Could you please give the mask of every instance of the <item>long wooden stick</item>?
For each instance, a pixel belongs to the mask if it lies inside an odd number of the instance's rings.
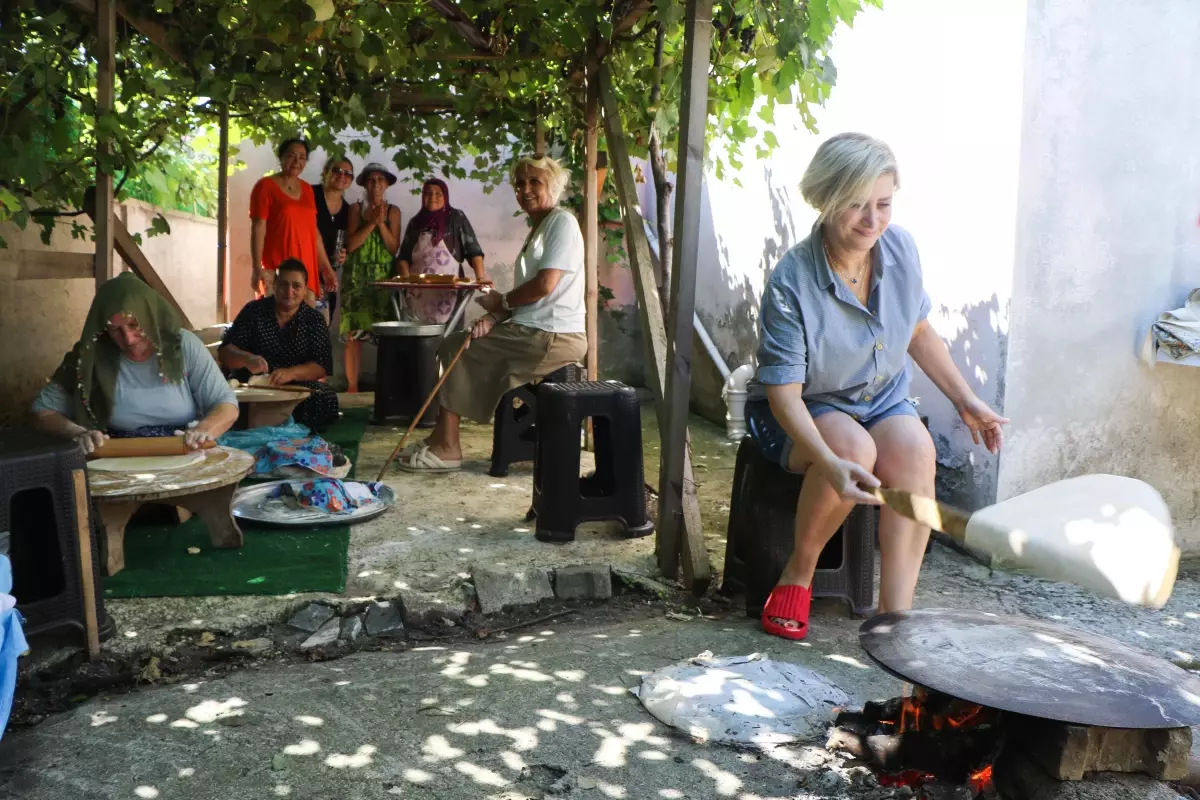
[[[472,339],[469,329],[463,342],[449,363],[434,387],[419,410],[414,416],[410,426],[401,438],[381,469],[376,480],[382,481],[388,469],[417,425],[432,402],[437,393],[465,350],[469,345]]]
[[[99,657],[101,649],[100,645],[91,542],[91,527],[89,523],[89,496],[85,473],[81,470],[72,470],[75,501],[80,573],[83,598],[85,627],[89,658],[94,660]]]

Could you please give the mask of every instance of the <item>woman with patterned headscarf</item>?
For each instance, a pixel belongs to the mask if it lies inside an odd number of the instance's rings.
[[[490,283],[484,267],[484,255],[470,222],[462,211],[450,206],[448,187],[443,180],[430,179],[424,182],[422,193],[422,210],[410,220],[396,260],[397,275],[403,277],[413,274],[448,274],[463,275],[461,262],[466,260],[473,270],[477,281]],[[421,321],[431,324],[444,324],[452,313],[455,293],[438,290],[418,290],[407,291],[409,309]]]
[[[238,417],[237,400],[215,361],[197,336],[181,327],[177,312],[158,294],[132,273],[125,273],[101,285],[88,312],[81,337],[33,403],[34,426],[48,433],[73,439],[89,454],[111,436],[169,436],[182,432],[188,448],[197,449],[207,440],[215,440],[232,426]]]

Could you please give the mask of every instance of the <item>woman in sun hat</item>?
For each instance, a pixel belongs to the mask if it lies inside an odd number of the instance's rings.
[[[372,162],[362,170],[356,182],[367,190],[364,198],[350,209],[347,245],[349,254],[344,269],[345,286],[341,290],[342,308],[339,330],[345,345],[344,359],[349,393],[357,393],[362,340],[369,340],[372,323],[386,319],[388,312],[387,293],[369,286],[372,282],[387,279],[392,274],[392,264],[400,243],[401,214],[398,208],[386,202],[386,190],[397,182],[396,175],[379,163]]]

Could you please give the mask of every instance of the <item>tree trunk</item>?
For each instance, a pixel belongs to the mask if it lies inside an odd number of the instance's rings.
[[[656,278],[665,314],[669,309],[672,244],[672,223],[670,211],[671,198],[674,186],[667,178],[666,161],[662,151],[662,144],[657,124],[652,121],[649,139],[649,157],[655,187],[659,267]],[[662,63],[665,39],[665,27],[660,21],[656,35],[654,62],[654,83],[650,98],[651,107],[656,108],[661,98]]]

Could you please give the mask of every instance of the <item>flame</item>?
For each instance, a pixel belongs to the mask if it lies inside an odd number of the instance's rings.
[[[968,785],[975,794],[983,793],[986,789],[992,785],[992,765],[989,764],[968,777]]]
[[[914,687],[912,695],[901,698],[901,706],[899,718],[895,721],[897,732],[902,733],[911,730],[916,731],[926,729],[938,730],[970,727],[988,721],[982,718],[986,709],[980,705],[963,704],[945,714],[931,713],[925,708],[928,692],[920,687]]]

